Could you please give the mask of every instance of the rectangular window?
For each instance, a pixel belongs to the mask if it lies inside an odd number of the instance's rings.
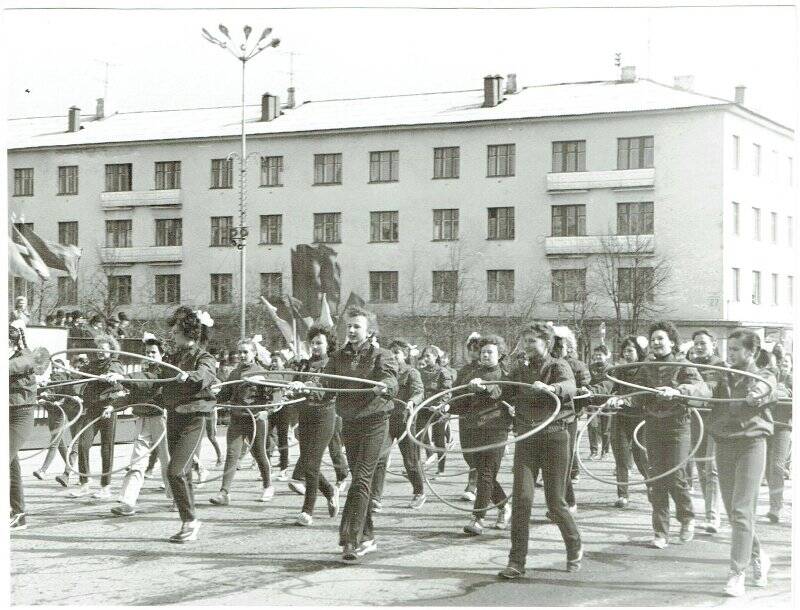
[[[514,207],[500,207],[498,208],[488,208],[488,239],[509,240],[515,239]]]
[[[779,287],[778,274],[774,273],[771,276],[772,300],[772,305],[776,307],[779,303]]]
[[[175,219],[156,219],[155,224],[155,246],[182,246],[182,219],[177,218]]]
[[[553,142],[552,155],[552,173],[578,172],[585,172],[585,148],[586,144],[584,140],[579,141],[565,141]]]
[[[22,296],[26,297],[30,308],[34,301],[35,290],[34,292],[35,282],[30,282],[22,278],[9,275],[8,280],[9,289],[8,293],[9,297],[9,311],[13,310],[15,306],[14,302],[16,298]]]
[[[734,302],[740,302],[741,297],[740,294],[740,268],[732,268],[732,298]]]
[[[753,218],[753,239],[757,241],[761,241],[761,209],[754,207],[752,208]]]
[[[223,274],[210,274],[211,292],[211,297],[210,302],[213,304],[228,304],[232,302],[232,274],[223,273]]]
[[[740,166],[740,139],[738,135],[733,135],[733,144],[732,148],[733,160],[733,166],[734,170],[739,170]]]
[[[266,156],[261,158],[261,173],[260,186],[267,187],[272,187],[283,186],[282,180],[283,170],[283,156]]]
[[[398,303],[398,271],[369,271],[370,289],[370,302],[375,303]]]
[[[787,301],[789,306],[792,307],[794,303],[794,277],[790,274],[787,278]]]
[[[644,137],[624,138],[618,138],[618,170],[622,170],[648,168],[654,167],[654,136],[642,136]]]
[[[514,270],[487,270],[487,301],[497,303],[510,303],[514,302]]]
[[[314,184],[341,184],[342,180],[342,153],[334,154],[314,154]]]
[[[34,193],[34,168],[18,168],[14,170],[14,196],[32,196]]]
[[[458,271],[433,271],[432,276],[432,302],[439,303],[453,303],[457,301],[458,293]]]
[[[618,268],[618,287],[619,302],[626,303],[631,303],[654,302],[654,297],[653,285],[654,279],[654,269],[645,267],[640,267],[636,268]]]
[[[314,215],[314,230],[313,241],[316,243],[341,243],[341,233],[340,229],[341,221],[341,213],[319,213]]]
[[[460,147],[442,147],[438,148],[434,148],[434,168],[433,179],[440,179],[459,178],[460,168]]]
[[[440,240],[457,240],[459,236],[459,209],[435,209],[433,212],[433,239],[437,241]]]
[[[109,297],[116,305],[127,305],[131,304],[132,286],[132,277],[129,275],[121,275],[119,276],[110,276],[108,279],[108,285]]]
[[[169,162],[155,162],[155,190],[181,189],[181,161],[171,161]]]
[[[552,236],[560,237],[573,236],[581,236],[586,235],[586,218],[585,205],[560,205],[551,207],[551,232]]]
[[[393,182],[399,180],[399,151],[395,150],[393,151],[384,151],[370,152],[370,182]]]
[[[78,166],[60,166],[58,169],[58,195],[78,195]]]
[[[219,217],[211,217],[211,235],[210,246],[232,246],[233,217],[229,216],[223,216]]]
[[[274,215],[260,215],[260,244],[274,245],[282,243],[282,215],[278,214]]]
[[[283,293],[282,273],[271,272],[269,273],[260,273],[260,295],[273,302],[280,299]]]
[[[771,216],[771,242],[776,245],[778,241],[778,214],[772,211]]]
[[[73,280],[69,277],[57,277],[58,289],[58,305],[77,305],[78,300],[77,281]]]
[[[761,304],[761,275],[760,271],[752,271],[752,303],[757,305]]]
[[[211,189],[228,189],[232,188],[233,182],[233,159],[222,158],[224,159],[211,159]]]
[[[552,270],[551,275],[551,293],[552,301],[559,303],[581,301],[586,293],[585,278],[586,280],[586,268],[580,269],[560,269]]]
[[[618,212],[617,218],[618,222],[617,235],[650,235],[654,233],[654,207],[653,202],[628,202],[617,204]]]
[[[113,248],[132,247],[132,220],[106,220],[106,247]]]
[[[753,176],[759,176],[761,172],[761,146],[757,144],[753,144]]]
[[[399,211],[383,211],[379,212],[370,212],[370,242],[397,242],[399,237],[398,235],[399,215]]]
[[[78,246],[78,221],[70,221],[68,222],[58,222],[59,244],[64,245],[71,245]]]
[[[740,233],[740,204],[737,202],[732,202],[733,216],[733,234],[739,237]]]
[[[155,277],[155,300],[156,304],[178,304],[180,301],[180,274],[157,274]]]
[[[487,177],[515,176],[515,144],[505,144],[503,145],[489,145],[487,152]]]
[[[132,190],[132,164],[127,163],[121,164],[105,164],[105,188],[106,192],[123,192]]]

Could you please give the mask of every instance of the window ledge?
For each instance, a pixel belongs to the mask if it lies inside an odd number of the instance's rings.
[[[434,176],[433,178],[432,176],[432,180],[456,180],[460,178],[460,176],[453,176],[449,177],[445,176],[438,177]]]
[[[232,190],[233,188],[233,186],[222,186],[220,187],[216,186],[212,186],[208,188],[210,189],[208,190]]]
[[[72,192],[68,193],[57,193],[56,196],[76,196],[79,194],[76,192]]]
[[[314,244],[341,244],[342,242],[341,240],[335,241],[315,241],[317,240],[311,242]]]
[[[286,186],[283,184],[276,184],[274,185],[259,185],[259,188],[265,188],[263,189],[272,188],[278,188]]]
[[[511,174],[507,175],[488,175],[485,177],[490,178],[505,178],[516,177],[516,175],[514,174]]]
[[[35,195],[32,193],[28,194],[14,194],[13,197],[32,197]]]
[[[258,245],[271,246],[283,245],[283,242],[258,242]]]
[[[327,182],[323,183],[312,183],[312,186],[338,186],[342,185],[342,182]]]
[[[435,242],[448,242],[459,241],[459,238],[445,238],[437,239],[435,238],[430,241]]]
[[[399,243],[399,239],[397,240],[372,240],[368,241],[368,243],[373,244],[379,244],[383,243],[388,244],[393,244]]]
[[[400,179],[395,179],[397,180],[386,180],[368,181],[367,184],[385,184],[398,183]]]
[[[504,237],[502,238],[498,237],[492,238],[494,237],[488,237],[487,236],[486,241],[514,241],[516,237]]]

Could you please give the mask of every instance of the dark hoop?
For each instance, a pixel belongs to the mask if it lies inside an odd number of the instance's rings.
[[[125,383],[135,382],[164,383],[178,381],[181,375],[187,373],[179,368],[166,362],[156,360],[140,354],[118,350],[94,348],[72,348],[55,352],[50,356],[51,364],[56,368],[66,371],[66,372],[84,377],[90,380],[95,380],[102,379],[102,376],[86,373],[62,364],[54,360],[53,357],[60,354],[79,353],[111,353],[124,356],[133,357],[171,369],[179,373],[173,378],[161,379],[137,379],[127,378],[122,381]]]
[[[263,385],[268,387],[287,388],[289,383],[287,382],[254,381],[249,377],[260,376],[264,376],[268,374],[299,375],[303,376],[318,377],[328,379],[337,379],[341,381],[359,382],[371,384],[372,387],[362,388],[311,388],[309,389],[333,393],[364,393],[373,392],[375,387],[386,389],[386,384],[382,382],[359,378],[308,371],[296,371],[285,369],[274,371],[258,372],[242,375],[248,382],[258,385]]]
[[[767,386],[766,391],[761,395],[754,397],[754,400],[761,400],[768,397],[775,389],[772,383],[753,373],[736,369],[711,365],[694,363],[687,361],[655,361],[651,360],[613,365],[606,370],[606,378],[619,385],[656,394],[659,392],[655,389],[618,379],[609,374],[610,371],[645,366],[669,366],[683,368],[700,368],[719,371],[728,374],[732,373],[751,378]],[[709,397],[705,398],[682,395],[675,398],[710,403],[725,403],[744,402],[743,398],[717,398]]]
[[[38,387],[36,391],[45,391],[51,388],[68,386],[77,385],[88,383],[89,379],[81,378],[83,379],[73,380],[75,379],[58,382],[44,384]]]

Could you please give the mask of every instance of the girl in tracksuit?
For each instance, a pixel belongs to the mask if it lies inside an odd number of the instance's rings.
[[[12,324],[9,328],[9,455],[10,467],[10,500],[11,508],[10,527],[12,531],[26,529],[25,501],[18,452],[33,432],[36,397],[35,361],[25,342],[24,331]]]
[[[473,332],[468,338],[466,345],[467,363],[458,371],[453,385],[458,386],[467,384],[477,376],[475,374],[480,365],[480,341],[481,337],[479,333]],[[477,484],[476,456],[472,453],[463,454],[464,460],[470,468],[467,484],[461,496],[462,500],[474,502],[476,498]],[[475,439],[480,432],[472,426],[471,419],[467,417],[460,417],[459,422],[459,441],[462,447],[479,445]],[[501,368],[506,363],[507,359],[503,358],[500,363]]]
[[[773,351],[776,357],[778,369],[776,395],[784,404],[775,403],[772,412],[775,423],[775,429],[773,435],[767,440],[767,457],[766,476],[769,488],[770,506],[766,516],[771,523],[775,524],[780,522],[784,501],[784,491],[785,477],[789,469],[787,463],[791,449],[792,421],[792,406],[791,401],[793,396],[792,355],[776,348]]]
[[[428,399],[429,397],[453,386],[453,379],[448,370],[441,366],[441,351],[436,345],[431,345],[424,348],[420,356],[419,370],[424,389],[424,399]],[[443,421],[437,421],[430,429],[432,439],[426,440],[426,443],[442,448],[436,452],[426,449],[429,462],[435,454],[438,458],[437,474],[444,473],[446,460],[444,451],[447,441],[447,424]],[[436,417],[434,408],[426,408],[421,411],[416,421],[416,431],[419,432],[427,426],[431,417]],[[440,403],[447,403],[447,395],[440,399]]]

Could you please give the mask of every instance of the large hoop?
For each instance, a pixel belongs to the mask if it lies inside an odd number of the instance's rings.
[[[332,393],[365,393],[372,392],[376,386],[385,389],[388,387],[383,382],[360,378],[309,371],[296,371],[285,369],[281,370],[249,373],[242,376],[250,383],[271,387],[284,388],[288,387],[289,381],[282,382],[260,381],[249,379],[252,377],[273,374],[291,375],[295,376],[318,377],[326,379],[336,379],[341,381],[358,382],[370,384],[373,387],[361,388],[311,388],[315,390],[321,390]]]
[[[94,348],[71,348],[52,353],[50,357],[51,363],[54,367],[65,371],[71,374],[78,375],[87,379],[94,380],[102,379],[102,376],[86,373],[77,369],[72,368],[54,360],[53,357],[61,354],[80,353],[111,353],[119,355],[137,358],[178,372],[174,378],[160,379],[138,379],[126,378],[123,382],[167,383],[179,380],[180,376],[186,372],[175,366],[164,361],[159,361],[143,355],[125,351],[117,350]]]

